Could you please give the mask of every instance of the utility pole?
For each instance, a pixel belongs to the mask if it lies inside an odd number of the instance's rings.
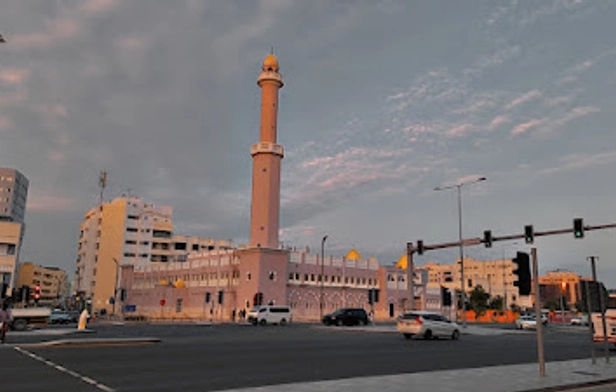
[[[107,183],[107,173],[104,169],[100,174],[99,178],[100,198],[100,203],[101,209],[102,211],[102,206],[104,202],[104,191],[106,187]]]
[[[329,235],[325,235],[322,239],[321,246],[321,272],[320,299],[319,303],[320,313],[319,312],[320,317],[319,320],[323,319],[324,297],[324,281],[325,277],[324,272],[324,251],[325,243]]]
[[[591,350],[592,360],[592,364],[595,365],[596,363],[596,356],[594,346],[594,328],[592,322],[592,313],[590,291],[590,286],[588,280],[585,280],[584,283],[585,284],[586,298],[587,314],[590,336]]]
[[[408,295],[409,311],[415,311],[415,304],[414,299],[415,301],[414,288],[414,276],[413,253],[413,247],[410,241],[407,245],[407,271],[408,291]]]
[[[543,327],[541,312],[540,294],[539,273],[537,255],[537,248],[531,248],[534,285],[535,318],[536,322],[537,345],[538,349],[538,357],[540,377],[545,377],[545,363],[543,339],[542,327]]]
[[[603,337],[605,360],[606,363],[610,363],[609,348],[607,333],[607,328],[605,310],[605,302],[604,293],[599,286],[599,296],[601,316]],[[594,282],[597,282],[597,274],[595,260],[599,258],[595,256],[591,256],[587,258],[591,261],[592,277]],[[591,322],[591,320],[588,321]]]

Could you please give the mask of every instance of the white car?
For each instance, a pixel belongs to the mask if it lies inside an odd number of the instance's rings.
[[[570,322],[572,326],[573,325],[577,325],[582,326],[582,325],[587,326],[589,325],[588,316],[586,315],[579,315],[581,316],[576,316],[572,318]]]
[[[537,328],[537,324],[536,319],[534,316],[522,316],[515,320],[515,323],[516,329],[525,330],[534,330]]]
[[[414,336],[421,336],[426,339],[443,337],[455,340],[459,339],[460,335],[460,328],[456,323],[449,320],[445,317],[438,313],[423,311],[416,311],[403,314],[397,318],[397,330],[402,333],[406,339],[410,339]]]
[[[255,325],[277,324],[283,326],[290,322],[291,322],[291,310],[289,306],[257,306],[249,311],[247,317],[247,321]]]

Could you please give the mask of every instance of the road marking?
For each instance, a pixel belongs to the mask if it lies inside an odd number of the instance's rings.
[[[68,369],[51,361],[47,360],[36,354],[30,352],[19,347],[14,347],[15,350],[21,353],[47,365],[59,371],[67,374],[71,376],[94,386],[101,390],[108,392],[115,392],[115,390],[86,376],[81,375],[74,371]]]

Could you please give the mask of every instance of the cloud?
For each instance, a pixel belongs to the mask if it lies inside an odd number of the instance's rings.
[[[463,136],[470,128],[472,126],[469,124],[464,124],[457,126],[449,130],[447,133],[448,136],[459,137]]]
[[[592,106],[585,106],[581,107],[576,107],[564,113],[559,113],[554,115],[549,121],[545,121],[545,126],[542,130],[542,133],[549,133],[561,128],[570,122],[582,117],[588,116],[588,115],[599,112],[601,110],[599,108]]]
[[[28,196],[27,207],[27,212],[41,212],[45,213],[60,212],[65,212],[82,211],[83,205],[77,198],[48,195],[42,195],[36,192],[30,192]]]
[[[27,81],[30,74],[28,69],[22,68],[24,69],[0,69],[0,82],[9,85],[14,85],[21,84]]]
[[[585,169],[597,166],[610,164],[616,162],[616,150],[612,151],[604,152],[593,154],[582,154],[578,153],[567,155],[561,158],[558,166],[542,169],[539,173],[543,175],[548,175],[573,170]]]
[[[503,115],[499,115],[495,117],[494,117],[488,126],[489,130],[494,130],[498,128],[500,126],[509,122],[510,121],[508,117]]]
[[[535,89],[528,92],[516,98],[506,105],[505,108],[506,110],[510,110],[517,106],[518,106],[531,101],[541,96],[542,94],[540,91]]]
[[[511,131],[511,135],[514,136],[520,135],[528,131],[532,128],[542,124],[542,120],[539,120],[535,119],[518,125]]]

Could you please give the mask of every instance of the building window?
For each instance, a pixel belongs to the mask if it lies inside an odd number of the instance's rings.
[[[292,281],[294,280],[294,275],[293,273],[289,273],[289,280]]]
[[[134,253],[124,253],[124,257],[134,257],[137,255]]]
[[[249,281],[251,280],[251,274],[252,273],[248,272],[246,274],[246,280]]]
[[[128,219],[133,220],[138,220],[139,218],[139,216],[133,215],[128,215]]]
[[[181,298],[176,300],[176,304],[175,311],[176,313],[180,313],[182,310],[182,304],[183,298],[182,300]]]
[[[197,244],[193,244],[192,246],[192,250],[194,251],[198,251],[199,249],[199,245]]]
[[[136,241],[132,240],[127,240],[126,239],[125,244],[130,245],[136,245],[137,243]]]
[[[270,271],[269,274],[269,279],[273,281],[275,281],[277,276],[276,272],[274,271]]]
[[[128,232],[138,232],[138,229],[136,228],[129,227],[125,230]]]

